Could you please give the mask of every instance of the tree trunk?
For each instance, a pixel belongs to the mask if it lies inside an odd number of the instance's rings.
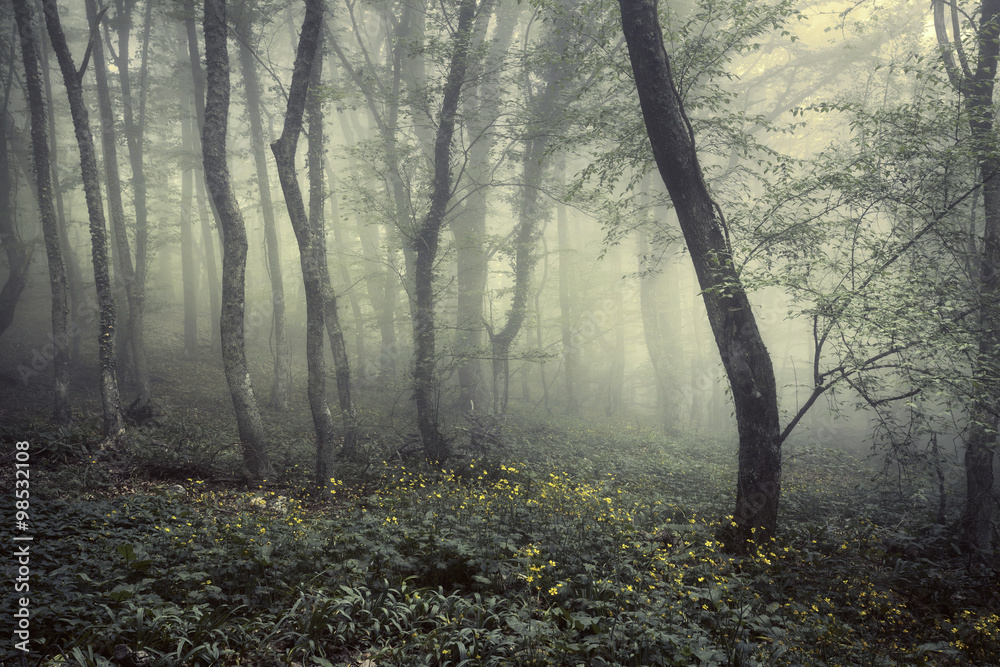
[[[260,97],[257,73],[253,56],[245,39],[240,41],[240,60],[246,95],[247,110],[249,115],[251,139],[264,226],[266,256],[271,288],[275,352],[274,361],[274,377],[271,394],[271,408],[283,411],[288,408],[288,389],[290,381],[290,350],[285,321],[285,302],[278,235],[271,195],[260,107]],[[247,25],[245,31],[249,36],[249,30]]]
[[[568,43],[568,27],[558,25],[551,30],[551,47],[553,54],[543,76],[543,90],[532,98],[522,168],[522,192],[515,246],[514,270],[515,274],[514,294],[503,328],[497,333],[489,331],[492,354],[493,376],[493,413],[500,414],[506,413],[509,387],[509,354],[514,341],[519,334],[526,315],[531,278],[537,258],[534,251],[542,215],[539,201],[548,155],[549,138],[553,135],[552,124],[555,119],[556,104],[570,74],[561,57]]]
[[[573,251],[570,241],[567,206],[559,201],[556,212],[558,247],[558,268],[560,325],[562,349],[563,376],[565,380],[566,398],[566,413],[575,416],[579,411],[578,391],[580,355],[579,343],[573,339],[573,309],[571,295],[572,284],[578,278],[574,273]],[[564,180],[565,172],[565,164],[560,164],[560,180]]]
[[[50,40],[60,66],[66,88],[81,160],[81,171],[90,224],[93,267],[100,311],[99,343],[100,357],[100,383],[103,411],[103,435],[102,448],[115,446],[123,440],[125,433],[124,421],[117,379],[116,312],[110,276],[106,228],[95,149],[89,123],[89,116],[83,94],[81,78],[75,67],[59,21],[56,0],[42,0]]]
[[[665,431],[670,432],[676,420],[674,401],[669,391],[670,365],[669,349],[666,342],[668,320],[662,316],[658,302],[657,286],[662,282],[661,269],[656,266],[650,252],[647,231],[641,230],[639,234],[638,248],[640,277],[640,307],[644,337],[656,385],[656,400],[658,417]],[[672,258],[672,254],[668,252],[663,256]]]
[[[53,418],[56,425],[67,429],[73,421],[69,398],[69,380],[67,279],[60,246],[58,227],[52,194],[49,148],[46,135],[46,115],[36,39],[35,13],[28,0],[14,0],[14,8],[20,39],[30,115],[32,152],[35,171],[36,191],[45,242],[52,299],[51,313],[52,327],[52,360],[54,380]],[[17,239],[12,233],[7,243],[13,244]],[[12,276],[16,265],[12,260],[10,267]],[[3,202],[9,205],[9,192]],[[5,217],[9,225],[11,218]]]
[[[211,326],[210,346],[213,352],[218,350],[221,343],[221,322],[219,316],[222,308],[220,294],[221,290],[214,239],[206,209],[206,199],[212,211],[212,218],[218,223],[221,234],[221,221],[214,197],[207,197],[205,190],[209,176],[202,167],[200,159],[196,164],[195,186],[202,232],[203,255],[208,282]],[[205,74],[202,69],[195,23],[195,7],[194,0],[184,0],[184,26],[187,36],[189,59],[194,92],[193,103],[199,138],[203,130],[205,111]]]
[[[317,436],[317,457],[316,480],[319,486],[328,487],[333,474],[335,432],[326,396],[325,365],[323,354],[323,326],[329,327],[331,345],[338,371],[338,389],[342,380],[349,384],[349,374],[345,359],[338,359],[338,352],[343,354],[343,339],[336,316],[336,302],[329,285],[323,224],[322,137],[321,120],[310,111],[310,216],[307,215],[295,168],[296,151],[307,103],[313,69],[321,66],[322,59],[316,57],[319,46],[323,7],[322,0],[307,0],[305,17],[297,49],[282,134],[271,146],[290,219],[299,247],[307,310],[307,353],[309,401]],[[345,442],[356,438],[349,392],[342,396],[341,409],[347,431]]]
[[[345,432],[344,439],[344,451],[346,456],[354,456],[358,437],[356,416],[351,395],[349,362],[339,315],[338,300],[330,278],[326,245],[324,205],[327,193],[324,178],[324,142],[322,100],[320,88],[322,81],[322,36],[317,25],[317,44],[313,47],[306,46],[309,72],[306,108],[309,126],[308,143],[308,156],[310,189],[309,206],[309,222],[315,241],[316,265],[318,269],[326,329],[334,362],[339,404]],[[313,0],[316,5],[314,20],[320,25],[323,8],[323,0]]]
[[[1000,0],[982,0],[975,40],[978,52],[974,70],[969,68],[969,60],[960,52],[960,69],[951,51],[953,47],[961,49],[961,35],[955,33],[953,43],[948,42],[944,14],[945,3],[935,0],[934,17],[942,57],[951,82],[965,100],[971,134],[971,145],[976,155],[983,189],[984,223],[982,251],[978,259],[979,335],[977,361],[973,369],[974,385],[979,394],[973,398],[969,419],[970,425],[964,458],[967,488],[962,524],[964,545],[979,558],[992,554],[994,497],[993,464],[998,433],[997,407],[1000,403],[1000,389],[997,378],[997,354],[1000,349],[1000,307],[996,304],[1000,291],[1000,176],[1000,161],[996,154],[994,127],[995,110],[993,100],[1000,50]],[[952,6],[954,25],[958,25],[958,8]]]
[[[149,402],[151,390],[143,340],[142,295],[137,283],[126,227],[117,154],[117,138],[115,128],[115,119],[107,77],[107,71],[102,40],[98,36],[92,41],[93,47],[92,53],[101,121],[101,133],[104,167],[108,196],[108,207],[111,217],[113,237],[128,307],[124,336],[117,341],[131,349],[132,366],[130,375],[138,394],[132,407],[143,407]],[[99,21],[96,0],[86,0],[87,16],[91,25],[96,26]]]
[[[223,363],[235,410],[245,466],[255,478],[265,478],[275,473],[268,456],[262,424],[246,362],[244,337],[245,273],[247,242],[245,225],[231,188],[226,155],[226,138],[230,89],[225,0],[205,0],[204,28],[208,95],[205,104],[202,148],[207,184],[219,215],[223,243],[222,306],[220,322]]]
[[[67,274],[70,312],[78,317],[90,307],[85,296],[82,271],[69,240],[68,231],[68,217],[64,208],[64,202],[59,172],[57,132],[55,113],[50,113],[48,118],[51,171],[51,185],[55,205],[61,251]],[[49,66],[47,34],[43,26],[39,26],[38,43],[41,47],[41,58],[42,74],[47,108],[54,109],[54,103]],[[69,354],[70,364],[79,360],[80,354],[81,332],[75,329],[69,333]],[[42,16],[41,1],[36,0],[37,12]]]
[[[466,71],[476,5],[475,0],[461,0],[451,59],[446,80],[434,148],[434,164],[430,208],[418,228],[413,244],[415,253],[414,272],[415,309],[414,328],[415,365],[414,372],[414,398],[416,403],[418,427],[426,458],[436,462],[442,462],[449,455],[447,443],[438,428],[435,364],[435,336],[433,276],[440,235],[451,196],[451,151],[457,110]]]
[[[7,330],[13,321],[16,307],[26,284],[31,255],[30,247],[21,240],[14,219],[14,210],[11,206],[13,196],[11,160],[8,151],[8,103],[13,80],[14,60],[11,56],[3,96],[3,102],[0,106],[0,242],[3,246],[8,262],[8,276],[0,292],[0,337]],[[12,44],[10,56],[14,55],[14,45]]]
[[[748,299],[740,281],[724,231],[725,220],[706,188],[698,160],[692,131],[673,81],[658,16],[656,0],[620,0],[623,27],[642,111],[656,163],[673,202],[698,277],[712,330],[731,386],[739,435],[739,466],[736,503],[731,530],[724,531],[727,548],[744,552],[751,543],[771,536],[776,532],[781,476],[781,458],[776,387],[771,360],[763,343]]]
[[[194,220],[192,206],[195,173],[193,166],[187,163],[194,150],[194,141],[191,117],[187,116],[181,118],[182,152],[182,171],[180,213],[181,235],[181,253],[184,313],[184,358],[192,359],[197,353],[197,299],[198,283],[194,239]]]

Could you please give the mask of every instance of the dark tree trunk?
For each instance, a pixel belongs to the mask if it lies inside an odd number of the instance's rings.
[[[642,111],[656,163],[673,202],[698,277],[712,330],[731,386],[739,435],[739,466],[736,503],[731,529],[724,532],[728,549],[743,551],[752,543],[771,536],[776,532],[781,476],[781,458],[776,387],[771,360],[763,343],[748,299],[736,271],[724,231],[725,221],[706,188],[696,153],[693,134],[672,79],[655,0],[620,0],[623,26]]]
[[[435,373],[435,336],[433,276],[441,229],[444,223],[451,196],[451,150],[458,105],[468,63],[468,57],[476,8],[476,0],[462,0],[459,6],[458,22],[443,98],[434,147],[434,163],[430,209],[418,227],[413,244],[415,253],[414,272],[415,311],[414,330],[415,365],[414,372],[414,398],[416,403],[418,427],[425,454],[432,461],[440,462],[448,457],[448,446],[438,427],[436,378]]]
[[[993,515],[995,503],[993,465],[998,434],[997,408],[1000,403],[997,356],[1000,349],[1000,307],[996,304],[1000,291],[1000,160],[997,156],[994,132],[995,109],[993,99],[1000,55],[1000,0],[985,0],[981,2],[976,36],[977,58],[972,71],[969,59],[963,54],[956,64],[952,48],[962,49],[960,34],[953,34],[953,42],[948,42],[944,2],[934,0],[934,19],[942,57],[951,82],[964,99],[969,118],[972,149],[975,153],[983,186],[984,224],[982,249],[978,261],[979,334],[977,363],[973,369],[974,384],[978,393],[973,399],[969,417],[970,425],[964,458],[967,488],[962,524],[965,546],[979,558],[991,555],[994,530]],[[958,6],[951,7],[953,25],[959,26]]]
[[[143,407],[149,402],[151,391],[150,382],[143,340],[142,295],[137,283],[126,227],[117,154],[117,136],[102,41],[99,37],[94,39],[92,52],[101,121],[101,133],[104,167],[108,196],[108,207],[111,217],[113,237],[128,307],[125,330],[125,335],[119,338],[118,343],[129,346],[132,365],[130,375],[137,391],[134,407]],[[86,0],[87,17],[93,27],[99,22],[96,0]]]
[[[52,194],[49,148],[46,135],[46,115],[36,39],[35,13],[29,0],[14,0],[14,8],[20,39],[30,113],[31,139],[37,197],[45,241],[52,298],[51,314],[52,326],[52,359],[54,379],[54,400],[53,409],[54,421],[59,427],[68,428],[72,420],[69,396],[69,380],[67,279],[60,246],[58,227]],[[12,234],[5,244],[16,242],[16,236]],[[4,198],[4,205],[9,204],[9,192]],[[13,276],[15,265],[13,260],[10,267]],[[6,128],[6,118],[1,120]],[[12,220],[7,216],[7,225]]]
[[[218,213],[223,241],[222,304],[220,323],[223,363],[234,406],[246,467],[255,478],[265,478],[275,473],[268,456],[265,436],[246,361],[244,333],[245,303],[245,269],[248,244],[244,222],[231,188],[226,155],[226,138],[230,89],[225,0],[206,0],[204,25],[208,95],[205,104],[202,146],[207,184]]]
[[[260,96],[256,65],[245,39],[240,41],[240,60],[246,95],[247,110],[249,115],[252,147],[264,226],[266,256],[272,295],[274,347],[274,377],[271,394],[271,405],[274,409],[284,411],[288,406],[288,389],[290,381],[290,350],[285,321],[285,302],[278,235],[271,194],[260,108]],[[245,24],[245,31],[249,37],[249,26]]]

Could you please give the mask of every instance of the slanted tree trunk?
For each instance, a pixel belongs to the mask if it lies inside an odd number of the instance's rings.
[[[60,180],[60,171],[58,163],[58,145],[55,113],[48,113],[49,126],[48,133],[51,170],[51,184],[57,219],[61,252],[67,273],[70,312],[79,318],[89,306],[88,301],[83,295],[84,289],[82,271],[69,240],[68,231],[68,217],[64,208],[64,200]],[[42,74],[47,108],[54,109],[54,100],[52,90],[48,56],[49,52],[47,34],[43,25],[39,25],[38,42],[40,46]],[[80,354],[81,332],[72,330],[69,339],[69,354],[70,364],[79,360]],[[36,7],[40,17],[42,12],[40,0],[36,0]]]
[[[288,391],[290,380],[290,349],[285,321],[285,302],[278,235],[271,194],[260,107],[260,93],[255,61],[245,38],[240,41],[240,60],[246,95],[246,101],[250,124],[250,132],[264,227],[265,249],[272,296],[272,322],[274,338],[274,376],[270,400],[272,408],[283,411],[288,408]],[[245,25],[246,38],[249,38],[249,25]]]
[[[245,465],[254,478],[265,478],[275,473],[268,456],[263,428],[246,361],[244,332],[245,304],[245,272],[248,243],[243,217],[232,192],[226,158],[226,140],[230,87],[225,0],[206,0],[204,22],[207,83],[202,148],[207,184],[219,216],[223,245],[221,333],[223,364],[234,406]]]
[[[67,279],[60,246],[58,228],[52,194],[49,148],[46,135],[46,111],[43,94],[36,33],[35,13],[30,0],[14,0],[13,4],[20,39],[30,115],[32,154],[35,171],[36,193],[45,241],[52,300],[51,306],[54,388],[53,416],[55,424],[68,429],[72,420],[69,396],[69,364],[67,326],[68,315],[67,292]],[[5,246],[20,242],[12,232],[5,242]],[[9,204],[9,192],[3,194],[5,206]],[[13,227],[10,217],[4,216],[6,225]],[[16,273],[13,259],[10,265],[11,274]],[[6,137],[2,137],[6,151]],[[5,169],[7,156],[3,155]],[[0,122],[6,123],[5,116]]]
[[[104,166],[113,236],[118,259],[117,266],[122,278],[128,307],[124,337],[120,337],[118,342],[130,348],[131,369],[129,374],[138,395],[132,404],[132,408],[142,408],[150,401],[151,389],[143,338],[142,295],[136,279],[126,227],[117,154],[118,142],[113,111],[102,40],[97,36],[92,42],[93,48],[92,52],[101,122],[101,135]],[[96,26],[99,21],[96,0],[86,0],[87,16],[91,25]]]
[[[43,0],[48,33],[61,70],[67,93],[81,160],[81,171],[90,224],[93,266],[100,313],[99,342],[100,370],[100,383],[103,411],[103,435],[102,448],[116,446],[125,438],[125,428],[117,378],[116,311],[110,276],[106,227],[95,148],[89,124],[89,116],[83,94],[81,73],[76,70],[59,19],[56,0]]]
[[[694,137],[672,77],[658,16],[656,0],[619,0],[623,26],[642,111],[656,163],[673,202],[698,277],[712,330],[731,386],[739,435],[739,463],[736,504],[731,529],[724,532],[727,548],[742,552],[752,543],[773,535],[776,531],[781,477],[781,459],[776,384],[769,354],[764,346],[748,299],[740,281],[724,231],[725,220],[705,185],[695,149]]]
[[[433,275],[441,231],[451,196],[451,151],[457,110],[467,67],[476,7],[476,0],[460,0],[457,29],[453,38],[453,49],[447,75],[434,146],[434,164],[430,208],[417,228],[413,246],[415,253],[414,269],[415,315],[413,328],[415,354],[414,389],[418,427],[425,455],[432,461],[440,462],[448,457],[448,446],[438,427],[435,373],[435,336]]]
[[[328,486],[333,475],[335,431],[326,396],[325,365],[323,354],[323,330],[328,326],[336,364],[344,363],[337,366],[339,389],[341,380],[349,384],[349,373],[345,359],[339,358],[335,340],[339,334],[339,351],[343,356],[343,339],[337,319],[336,302],[330,287],[325,250],[325,233],[322,222],[323,206],[322,158],[313,151],[322,152],[321,120],[310,115],[310,134],[317,133],[310,145],[310,217],[307,213],[295,169],[297,145],[302,129],[313,68],[321,66],[322,59],[316,57],[319,46],[323,7],[323,0],[307,0],[305,16],[296,54],[282,134],[271,146],[290,219],[299,247],[307,310],[307,356],[309,401],[317,437],[317,458],[316,481],[319,486]],[[342,397],[341,407],[347,434],[344,440],[356,438],[349,392]]]

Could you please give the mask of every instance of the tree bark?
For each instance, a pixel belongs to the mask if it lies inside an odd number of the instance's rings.
[[[115,446],[121,442],[126,434],[117,378],[116,311],[110,276],[106,228],[94,142],[89,125],[89,116],[83,94],[81,73],[76,71],[59,19],[56,0],[43,0],[43,4],[50,41],[58,60],[66,88],[81,160],[81,171],[89,217],[92,246],[92,259],[100,312],[99,340],[100,360],[100,383],[103,411],[103,435],[102,448]]]
[[[44,101],[36,35],[35,13],[29,0],[14,0],[13,4],[20,39],[30,113],[31,139],[36,185],[36,192],[45,241],[52,302],[51,308],[54,388],[53,419],[56,425],[67,429],[73,421],[69,397],[69,380],[67,279],[60,246],[58,227],[52,194],[49,148],[46,132],[46,110]],[[4,243],[13,245],[18,238],[12,234]],[[12,260],[10,267],[13,276],[16,265]],[[9,192],[4,199],[4,205],[9,204]],[[1,121],[6,125],[6,118]]]
[[[246,361],[244,336],[245,280],[247,241],[245,225],[231,188],[226,155],[226,138],[230,89],[225,0],[206,0],[204,24],[207,82],[202,148],[207,185],[218,212],[223,242],[222,303],[220,322],[223,363],[234,406],[246,467],[255,478],[265,478],[275,473],[268,456],[265,436]]]
[[[732,391],[739,436],[739,464],[736,505],[730,529],[723,532],[728,549],[744,552],[750,544],[772,536],[776,532],[781,478],[781,459],[776,384],[769,354],[764,346],[748,299],[740,281],[724,231],[725,220],[705,185],[695,149],[694,137],[672,78],[658,17],[656,0],[620,0],[623,27],[641,106],[655,161],[676,209],[680,225],[698,277],[711,326]]]
[[[1000,54],[1000,0],[984,0],[980,3],[979,22],[976,36],[977,58],[974,71],[962,50],[961,34],[953,34],[953,42],[948,42],[944,2],[934,0],[934,20],[941,53],[950,81],[964,99],[969,121],[972,149],[977,157],[979,176],[983,186],[984,227],[982,249],[978,258],[978,287],[979,309],[978,358],[972,372],[977,394],[972,399],[964,459],[967,487],[962,523],[963,540],[967,549],[981,559],[992,553],[994,507],[996,500],[993,494],[994,479],[993,468],[998,432],[997,408],[1000,403],[1000,387],[997,380],[997,354],[1000,349],[1000,307],[996,304],[1000,291],[1000,159],[996,154],[994,127],[995,112],[993,98]],[[953,25],[958,26],[958,7],[952,5]],[[955,62],[952,47],[960,50],[960,64]]]
[[[190,359],[197,355],[197,293],[198,289],[194,237],[194,219],[192,205],[195,171],[188,163],[189,157],[194,151],[194,141],[191,117],[181,117],[182,151],[182,171],[180,213],[181,235],[181,252],[184,316],[184,357]]]
[[[125,335],[119,338],[118,343],[128,346],[131,350],[129,357],[133,362],[130,375],[138,394],[132,407],[143,407],[149,402],[151,391],[150,382],[143,340],[142,295],[137,283],[126,227],[117,152],[118,143],[102,40],[95,35],[92,53],[101,122],[101,135],[108,204],[112,226],[112,234],[118,259],[117,267],[121,273],[128,307],[126,320]],[[92,27],[96,28],[99,19],[95,0],[86,0],[87,16]]]
[[[415,351],[414,388],[418,427],[425,455],[430,460],[440,462],[448,457],[448,446],[438,427],[435,368],[435,335],[433,277],[440,236],[451,197],[451,149],[459,101],[467,67],[476,7],[476,0],[460,0],[457,29],[453,37],[453,50],[446,80],[434,148],[434,164],[430,208],[418,227],[413,244],[415,253],[414,270],[415,313],[413,334]]]
[[[316,44],[311,54],[305,54],[309,61],[309,74],[306,109],[309,127],[308,142],[308,156],[310,189],[309,204],[309,223],[315,240],[316,266],[319,272],[320,287],[324,312],[324,322],[333,357],[340,410],[345,431],[344,440],[344,451],[346,456],[354,456],[358,438],[356,415],[351,395],[349,362],[340,321],[338,299],[332,286],[327,255],[324,205],[327,194],[324,176],[324,120],[320,88],[322,81],[322,35],[317,26]],[[322,0],[315,0],[317,16],[312,18],[321,26],[323,6]]]
[[[317,437],[317,456],[316,479],[318,486],[328,486],[333,475],[335,433],[331,414],[327,403],[323,349],[323,330],[328,327],[335,362],[342,415],[346,431],[345,446],[352,448],[357,436],[349,390],[349,372],[336,310],[336,299],[330,286],[323,219],[322,121],[309,99],[310,80],[315,69],[321,67],[322,58],[316,58],[319,48],[323,8],[323,0],[307,0],[305,16],[298,44],[281,136],[271,146],[290,219],[299,247],[307,310],[307,356],[309,401]],[[295,159],[307,103],[310,107],[310,210],[308,216],[295,172]],[[318,82],[319,70],[313,83]]]
[[[214,197],[206,197],[205,189],[207,184],[208,176],[198,160],[196,167],[195,185],[202,231],[203,254],[208,283],[211,324],[211,350],[217,351],[221,342],[221,323],[218,315],[221,311],[220,293],[221,289],[213,234],[205,207],[206,198],[212,213],[212,217],[221,228],[221,223]],[[196,122],[200,137],[203,130],[205,111],[205,74],[202,69],[195,23],[195,0],[184,0],[184,26],[187,36],[189,59],[194,92],[193,101]]]
[[[29,245],[25,244],[20,237],[14,218],[14,211],[11,205],[14,193],[10,155],[8,151],[8,104],[14,77],[14,46],[12,43],[7,77],[3,93],[3,102],[0,106],[0,242],[3,246],[8,263],[8,276],[0,292],[0,337],[13,322],[15,311],[27,282],[27,277],[32,253]]]
[[[248,23],[244,23],[245,38],[240,42],[240,60],[246,95],[247,110],[250,122],[250,132],[264,227],[266,259],[271,286],[272,306],[272,322],[274,337],[274,377],[271,393],[271,408],[283,411],[288,408],[288,391],[290,380],[290,349],[285,321],[285,302],[278,235],[271,195],[261,116],[259,85],[255,62],[247,42],[250,32]]]

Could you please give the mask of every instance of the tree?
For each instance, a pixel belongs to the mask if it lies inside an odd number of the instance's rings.
[[[449,454],[447,444],[438,427],[435,382],[435,349],[436,337],[434,313],[434,266],[438,250],[441,230],[444,224],[452,193],[451,152],[459,101],[467,69],[476,7],[476,0],[461,0],[458,12],[458,22],[453,38],[452,52],[446,80],[434,146],[434,161],[429,210],[418,226],[412,243],[416,255],[414,265],[414,296],[415,304],[414,331],[415,363],[413,381],[418,427],[425,454],[432,461],[443,461]]]
[[[248,42],[251,37],[251,14],[246,7],[248,3],[244,1],[244,10],[241,14],[241,29],[244,37],[240,40],[239,57],[246,95],[246,102],[250,125],[250,134],[264,228],[266,256],[272,296],[272,318],[274,338],[274,377],[271,393],[271,406],[278,410],[286,410],[288,405],[288,388],[290,380],[290,350],[285,319],[285,301],[279,242],[270,187],[261,117],[259,85],[255,61]]]
[[[708,316],[731,388],[739,435],[739,465],[736,503],[731,530],[727,531],[727,546],[738,551],[746,550],[748,544],[775,533],[780,492],[781,455],[776,383],[769,354],[761,338],[751,306],[736,269],[727,239],[725,218],[706,187],[696,152],[694,134],[673,80],[657,12],[657,0],[620,0],[622,23],[643,116],[656,163],[676,210],[680,225],[697,274]]]
[[[80,72],[75,67],[59,19],[56,0],[42,0],[48,33],[60,67],[68,97],[80,156],[82,177],[90,225],[93,266],[100,313],[99,328],[100,384],[103,412],[103,433],[102,448],[118,445],[126,435],[117,377],[116,309],[109,270],[107,235],[95,148],[89,124],[89,115],[83,95],[82,75],[86,68],[86,58]],[[94,24],[92,33],[98,29]]]
[[[356,439],[356,428],[349,390],[349,371],[337,314],[337,306],[329,278],[323,221],[322,142],[321,119],[314,115],[317,100],[309,101],[310,78],[315,74],[318,79],[322,58],[317,58],[321,36],[323,0],[308,0],[294,65],[282,134],[271,146],[290,219],[297,239],[306,297],[307,319],[307,356],[309,401],[317,437],[317,484],[326,487],[332,477],[335,432],[327,403],[323,351],[324,328],[328,328],[336,366],[342,414],[346,430],[345,445],[351,450]],[[307,214],[295,169],[295,157],[307,103],[310,107],[310,210]]]
[[[70,380],[69,376],[67,278],[63,261],[52,191],[48,140],[46,134],[46,111],[42,88],[36,33],[35,11],[28,0],[14,0],[15,16],[20,37],[30,115],[32,152],[35,172],[36,194],[45,242],[52,302],[51,311],[53,346],[54,395],[53,411],[54,421],[60,427],[68,427],[72,420],[69,392]],[[12,251],[18,241],[13,232],[12,217],[4,216],[5,232],[10,236],[3,241],[11,258],[10,269],[12,277],[16,275],[20,254]],[[4,208],[9,205],[9,193],[1,193]],[[6,116],[0,122],[7,128]],[[5,135],[2,139],[5,146],[7,140]],[[8,296],[5,284],[4,297]],[[23,271],[27,272],[25,260]]]
[[[206,0],[204,26],[207,82],[207,96],[205,101],[202,149],[207,184],[218,213],[223,244],[222,301],[220,328],[224,369],[234,406],[245,466],[253,477],[263,479],[275,473],[268,456],[265,436],[246,361],[244,332],[246,255],[248,246],[245,225],[231,188],[226,155],[226,138],[230,89],[225,0]]]
[[[137,272],[133,264],[126,226],[117,152],[118,142],[115,115],[112,105],[102,40],[97,38],[92,41],[94,66],[101,122],[101,135],[108,204],[111,219],[116,261],[115,266],[122,279],[128,308],[124,335],[119,340],[131,352],[126,357],[131,361],[130,370],[138,395],[131,408],[144,408],[150,399],[151,389],[143,335],[143,298],[142,289],[137,282]],[[95,29],[100,21],[95,0],[87,0],[86,4],[88,20]],[[144,188],[140,188],[141,196],[144,205]]]
[[[8,264],[8,276],[0,292],[0,337],[14,321],[14,313],[27,282],[28,273],[31,257],[31,247],[22,240],[19,235],[12,206],[12,198],[15,194],[12,182],[11,156],[8,151],[8,127],[13,128],[13,123],[7,121],[10,96],[14,80],[14,59],[11,57],[2,94],[3,101],[0,105],[0,142],[0,238]],[[12,43],[12,56],[14,47]]]
[[[999,423],[1000,389],[997,385],[997,353],[1000,348],[1000,307],[996,304],[1000,291],[1000,158],[997,154],[994,126],[995,109],[993,99],[1000,52],[1000,0],[981,1],[974,42],[977,48],[976,60],[972,68],[962,45],[958,3],[950,5],[954,39],[948,40],[943,1],[934,0],[935,26],[943,60],[951,83],[964,99],[971,134],[972,148],[977,161],[983,196],[984,222],[982,249],[978,258],[977,292],[980,300],[978,354],[973,370],[974,379],[983,389],[973,402],[964,457],[967,487],[963,526],[964,540],[968,548],[981,556],[992,552],[994,495],[993,465]],[[959,59],[957,64],[952,49],[958,50]]]

